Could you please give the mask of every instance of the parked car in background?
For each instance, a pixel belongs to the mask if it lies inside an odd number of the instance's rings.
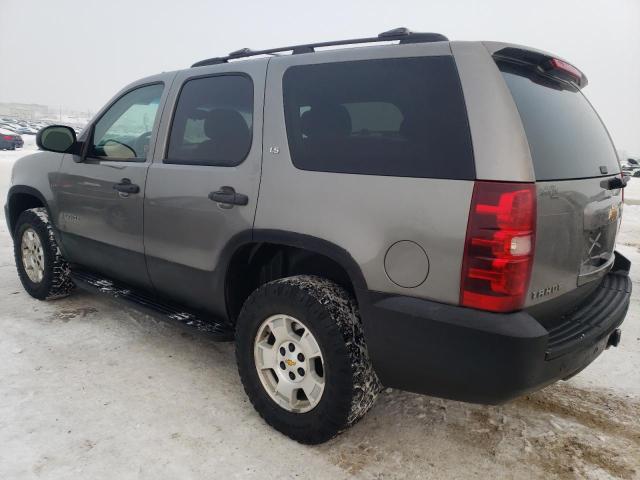
[[[36,135],[38,131],[38,129],[32,127],[27,125],[21,125],[18,130],[17,133],[22,134],[32,135]]]
[[[16,148],[21,148],[24,146],[24,142],[22,136],[16,133],[13,133],[14,143]]]
[[[635,172],[640,171],[640,160],[633,158],[628,158],[625,160],[623,160],[621,166],[622,172],[629,174],[631,176],[633,176]]]
[[[21,122],[0,122],[0,128],[8,129],[12,131],[21,135],[26,134],[30,134],[34,135],[37,134],[38,129],[34,128],[25,122],[23,121]]]
[[[37,132],[37,130],[30,127],[18,124],[10,123],[5,124],[0,124],[0,128],[5,128],[10,130],[21,135],[26,134],[31,134],[35,135]]]
[[[51,124],[45,121],[19,120],[13,119],[6,117],[2,117],[0,120],[0,128],[8,129],[12,131],[22,135],[26,134],[31,135],[35,135],[41,129]]]
[[[0,149],[10,150],[14,150],[15,148],[19,148],[23,147],[24,143],[22,137],[18,134],[10,130],[0,128]]]
[[[9,122],[0,122],[0,128],[6,129],[11,131],[14,132],[18,132],[16,131],[20,128],[17,124]]]

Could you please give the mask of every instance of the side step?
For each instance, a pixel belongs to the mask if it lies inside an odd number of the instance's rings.
[[[74,282],[80,288],[109,295],[119,300],[125,300],[146,311],[163,316],[168,321],[182,325],[191,329],[195,329],[216,341],[231,341],[235,338],[233,328],[224,323],[208,318],[204,315],[187,310],[180,306],[160,299],[154,296],[96,274],[83,270],[73,269],[71,275]]]

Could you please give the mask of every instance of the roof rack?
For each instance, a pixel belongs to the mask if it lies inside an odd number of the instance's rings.
[[[431,33],[413,32],[404,27],[400,27],[381,33],[376,37],[341,40],[323,42],[290,46],[261,50],[252,50],[248,48],[244,48],[230,53],[226,56],[222,57],[215,57],[207,59],[195,63],[190,67],[195,67],[225,63],[230,60],[261,55],[266,55],[289,51],[293,54],[314,53],[316,48],[343,45],[379,42],[398,40],[400,44],[413,43],[422,43],[444,41],[448,41],[447,37],[438,33]]]

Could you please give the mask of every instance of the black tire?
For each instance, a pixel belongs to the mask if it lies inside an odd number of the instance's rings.
[[[236,328],[236,358],[241,379],[245,390],[254,407],[267,423],[285,435],[301,443],[314,444],[325,442],[357,422],[373,405],[381,386],[370,362],[363,334],[361,321],[356,302],[345,289],[326,279],[313,276],[302,275],[272,281],[258,288],[246,301],[239,316]],[[297,413],[289,411],[277,404],[269,395],[261,383],[254,361],[254,342],[263,321],[275,314],[284,314],[301,320],[311,331],[321,349],[324,363],[325,379],[324,390],[318,404],[311,410],[305,413]]]
[[[66,296],[73,290],[74,285],[70,277],[70,272],[68,264],[64,259],[57,244],[46,208],[32,208],[21,213],[16,224],[14,235],[14,253],[17,270],[23,286],[29,295],[40,300],[49,300]],[[24,232],[30,228],[35,232],[42,244],[44,273],[41,281],[37,282],[32,281],[27,274],[23,260],[23,255],[21,245]]]

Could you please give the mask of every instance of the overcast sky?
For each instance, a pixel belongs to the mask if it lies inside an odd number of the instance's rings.
[[[341,0],[204,1],[188,0],[0,0],[0,101],[34,103],[95,111],[124,85],[142,76],[183,68],[200,59],[224,54],[242,47],[263,48],[317,41],[368,36],[399,26],[407,26],[413,30],[440,32],[455,40],[496,40],[524,44],[553,52],[572,62],[587,74],[590,83],[585,92],[609,127],[617,147],[640,154],[640,0],[544,0],[529,1],[505,0],[461,1]]]

